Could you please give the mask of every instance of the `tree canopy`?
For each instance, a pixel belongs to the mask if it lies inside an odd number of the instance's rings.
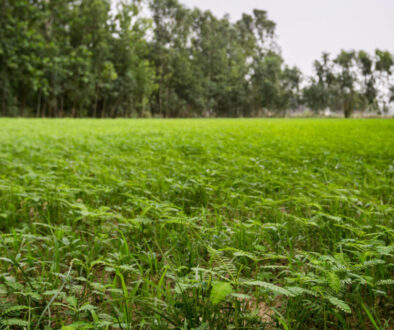
[[[265,10],[255,10],[235,22],[226,17],[218,18],[209,11],[187,8],[176,0],[122,0],[115,3],[108,0],[2,0],[0,4],[0,112],[3,116],[72,117],[187,117],[208,116],[221,117],[256,116],[265,114],[284,115],[287,111],[307,107],[315,112],[328,108],[334,111],[343,111],[347,118],[356,109],[384,112],[393,100],[392,72],[394,67],[393,54],[379,49],[373,56],[363,51],[343,51],[333,58],[325,52],[314,64],[315,76],[306,79],[298,68],[286,66],[275,38],[275,24]]]

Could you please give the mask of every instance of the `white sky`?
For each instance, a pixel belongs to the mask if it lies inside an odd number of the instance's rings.
[[[363,49],[372,53],[376,47],[394,52],[394,0],[179,0],[189,7],[198,7],[202,9],[209,9],[218,16],[228,13],[233,20],[239,19],[243,12],[251,13],[254,8],[267,10],[269,18],[277,23],[278,42],[287,63],[291,65],[297,65],[305,73],[309,75],[312,71],[312,63],[324,50],[335,54],[341,49]]]

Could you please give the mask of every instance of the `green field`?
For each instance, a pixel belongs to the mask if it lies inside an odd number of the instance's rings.
[[[393,327],[393,272],[394,120],[303,120],[50,120],[0,119],[0,328],[58,329],[111,328],[176,329],[305,329],[344,328],[379,329]]]

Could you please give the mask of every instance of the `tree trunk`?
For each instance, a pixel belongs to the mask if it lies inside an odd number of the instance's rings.
[[[22,89],[22,99],[20,107],[20,116],[22,117],[24,116],[24,112],[26,103],[26,94]]]
[[[98,95],[98,88],[96,88],[95,95],[95,99],[93,113],[93,118],[96,118],[97,116],[97,111]]]
[[[8,111],[6,103],[5,89],[3,89],[2,104],[2,114],[3,116],[7,116]]]
[[[73,102],[71,114],[72,118],[75,118],[76,113],[75,102]]]
[[[160,80],[159,89],[159,115],[162,116],[162,83]]]
[[[101,118],[105,118],[106,104],[106,98],[104,98],[101,111]]]
[[[114,105],[111,109],[110,114],[110,118],[115,118],[116,116],[116,105]]]
[[[54,99],[53,117],[56,118],[57,118],[59,114],[58,98],[56,96]]]
[[[41,116],[43,119],[46,115],[46,108],[49,106],[47,101],[46,100],[45,95],[44,97],[43,106],[41,110]]]
[[[60,110],[59,115],[62,119],[64,116],[64,95],[62,95],[60,101]]]
[[[24,112],[25,106],[24,101],[23,101],[20,108],[20,116],[23,117],[24,117]]]
[[[51,98],[48,103],[48,116],[49,118],[53,117],[53,111],[54,113],[53,106],[53,101]]]
[[[42,93],[41,88],[39,91],[37,104],[36,113],[36,117],[39,117],[40,115],[41,105],[41,101]]]
[[[352,102],[350,102],[350,101],[346,99],[344,102],[344,117],[346,118],[350,118],[353,110],[352,107]]]

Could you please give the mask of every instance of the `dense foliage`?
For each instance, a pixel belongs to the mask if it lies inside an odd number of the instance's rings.
[[[187,8],[175,0],[124,0],[120,1],[100,0],[0,0],[0,112],[3,116],[72,117],[138,117],[254,116],[266,114],[282,115],[287,111],[306,106],[315,111],[327,108],[344,111],[347,116],[355,109],[386,110],[390,99],[389,91],[393,60],[391,53],[378,50],[374,56],[361,52],[343,52],[333,62],[325,55],[323,62],[316,62],[316,77],[307,81],[305,90],[301,89],[302,76],[299,70],[285,65],[275,40],[275,24],[263,10],[255,10],[252,15],[244,14],[240,20],[233,22],[227,17],[217,18],[211,12]]]
[[[385,113],[389,111],[390,103],[394,102],[394,85],[392,85],[391,79],[394,69],[394,60],[393,55],[386,51],[376,50],[374,56],[372,56],[364,51],[341,51],[339,55],[331,60],[329,53],[323,53],[321,60],[314,61],[314,68],[317,77],[311,79],[309,86],[305,87],[303,91],[305,104],[315,111],[322,109],[341,109],[344,113],[345,117],[350,117],[354,109],[374,111],[380,113]]]
[[[0,328],[59,329],[128,329],[259,329],[281,327],[288,329],[392,329],[393,294],[393,196],[394,122],[379,120],[242,120],[96,121],[1,119],[0,140]]]

